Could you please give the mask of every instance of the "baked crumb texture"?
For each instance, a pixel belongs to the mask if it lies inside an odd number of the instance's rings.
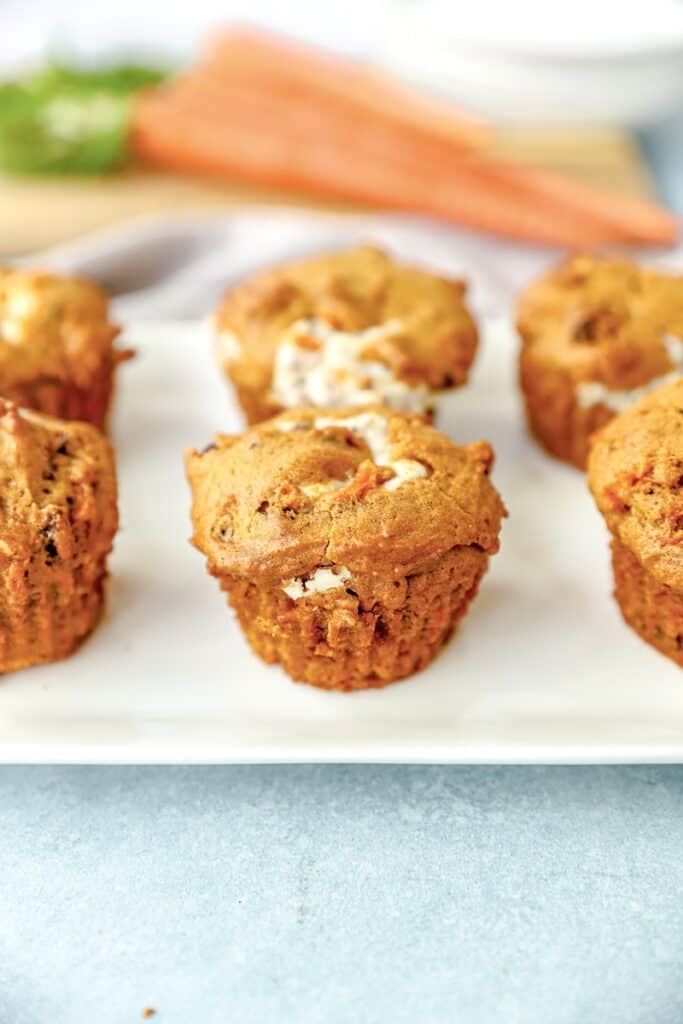
[[[332,592],[300,602],[294,602],[279,588],[264,589],[242,578],[219,577],[254,652],[268,663],[281,663],[292,679],[327,689],[350,690],[384,686],[426,667],[452,635],[476,593],[487,566],[487,555],[470,547],[450,549],[437,564],[423,566],[420,572],[392,579],[392,590],[378,597],[375,592],[365,608],[362,597],[349,587],[340,593]]]
[[[616,418],[596,436],[590,455],[588,469],[590,489],[612,535],[612,558],[616,597],[626,622],[645,640],[683,667],[683,379],[660,388],[641,399],[630,409]]]
[[[248,422],[253,425],[289,408],[317,406],[331,408],[384,404],[402,411],[431,415],[437,392],[465,384],[478,342],[477,327],[465,303],[466,284],[397,263],[376,247],[365,246],[277,268],[244,282],[228,293],[213,318],[216,360],[234,386]]]
[[[683,668],[683,593],[669,586],[647,571],[629,549],[617,539],[612,539],[612,562],[615,585],[615,596],[625,621],[645,640]]]
[[[293,679],[336,691],[383,686],[425,667],[449,639],[477,591],[491,554],[498,550],[498,538],[504,507],[488,476],[494,456],[485,442],[459,447],[420,418],[378,407],[368,410],[309,410],[284,414],[237,437],[219,436],[204,453],[189,452],[185,461],[192,492],[193,544],[206,555],[208,571],[219,580],[254,651],[268,663],[280,662]]]
[[[0,475],[2,499],[0,506],[0,672],[6,672],[67,657],[90,632],[101,614],[107,559],[117,527],[117,496],[113,454],[107,439],[95,428],[85,423],[69,423],[18,409],[15,404],[0,399]]]
[[[611,260],[578,254],[550,273],[522,294],[518,307],[517,325],[522,341],[519,370],[530,432],[549,453],[585,470],[591,435],[649,391],[683,374],[683,277],[646,270],[626,260]]]
[[[118,363],[132,355],[131,351],[115,349],[114,342],[120,330],[108,320],[108,300],[100,289],[88,281],[41,272],[0,269],[0,394],[20,406],[64,419],[88,421],[101,428],[105,425],[112,392],[114,371]]]

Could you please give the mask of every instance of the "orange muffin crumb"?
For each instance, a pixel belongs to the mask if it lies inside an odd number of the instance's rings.
[[[478,343],[477,327],[465,304],[465,284],[396,262],[377,248],[365,246],[271,269],[239,285],[226,295],[214,318],[216,355],[219,365],[232,382],[249,423],[257,423],[285,409],[315,406],[334,408],[383,404],[403,411],[431,415],[437,391],[465,384]]]
[[[101,428],[105,425],[113,387],[115,366],[133,354],[128,350],[116,349],[113,344],[120,330],[108,320],[108,302],[104,292],[87,280],[36,271],[0,269],[0,394],[21,406],[59,418],[88,421]]]
[[[520,379],[530,431],[548,452],[583,469],[586,465],[591,435],[649,391],[683,374],[683,277],[644,269],[629,261],[576,255],[529,288],[521,297],[516,320],[522,341],[520,356]]]
[[[386,685],[427,665],[448,640],[475,595],[491,555],[497,551],[503,505],[488,476],[494,456],[486,442],[460,447],[419,418],[377,407],[365,410],[306,410],[283,414],[236,437],[219,436],[209,450],[187,454],[186,465],[193,496],[193,544],[206,555],[208,569],[227,593],[252,648],[267,662],[280,662],[293,679],[329,689],[349,690]]]
[[[597,435],[589,458],[589,485],[612,536],[612,555],[616,597],[626,621],[644,639],[683,667],[683,380],[677,380],[645,396],[626,412],[616,418]]]
[[[57,420],[17,408],[13,403],[0,400],[0,615],[0,673],[67,657],[94,628],[103,606],[106,563],[117,527],[117,496],[113,454],[107,439],[90,424]]]

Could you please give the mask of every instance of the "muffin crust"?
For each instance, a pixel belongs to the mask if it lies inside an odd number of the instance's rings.
[[[186,464],[193,495],[193,544],[207,556],[207,567],[225,589],[254,650],[268,662],[280,661],[293,678],[327,688],[350,689],[384,685],[425,666],[445,643],[476,592],[490,555],[498,549],[498,536],[504,508],[488,477],[494,454],[485,442],[460,448],[421,419],[378,407],[367,410],[307,410],[284,414],[237,437],[219,436],[205,453],[188,452]]]
[[[365,246],[271,269],[239,285],[227,295],[214,317],[216,357],[220,366],[233,383],[249,423],[257,423],[287,408],[322,406],[337,408],[382,403],[407,412],[430,412],[436,391],[464,384],[477,347],[477,329],[465,303],[465,284],[394,262],[381,249]]]
[[[596,437],[589,461],[589,485],[613,538],[613,564],[617,599],[627,622],[647,641],[683,666],[683,379],[662,387],[641,399],[629,410],[616,418]]]
[[[520,383],[524,396],[529,429],[549,453],[585,469],[591,434],[651,390],[683,374],[683,277],[647,270],[625,260],[608,260],[586,255],[575,256],[531,287],[519,300],[517,323],[522,342],[520,357]]]
[[[113,374],[117,364],[133,353],[115,349],[113,343],[120,330],[108,320],[108,300],[100,289],[88,281],[36,271],[0,269],[0,394],[22,406],[64,419],[85,419],[102,428],[105,421],[111,395]]]
[[[0,508],[0,673],[67,657],[93,628],[101,612],[107,559],[117,527],[117,498],[113,455],[109,444],[97,429],[86,423],[68,423],[18,409],[13,403],[0,400],[0,485],[3,498]]]

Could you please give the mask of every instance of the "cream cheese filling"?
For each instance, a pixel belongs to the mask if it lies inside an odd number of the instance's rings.
[[[424,385],[412,386],[395,376],[390,367],[380,361],[367,358],[365,353],[374,345],[398,335],[402,329],[401,321],[395,320],[357,332],[338,331],[323,321],[314,318],[296,321],[284,334],[277,348],[273,370],[272,399],[286,409],[313,405],[331,408],[380,404],[405,412],[423,413],[433,404],[433,393]]]
[[[344,418],[326,417],[315,417],[312,426],[316,429],[324,429],[330,427],[342,427],[361,437],[369,448],[372,460],[376,465],[394,470],[394,476],[381,485],[385,490],[392,491],[408,480],[428,477],[428,471],[424,464],[417,460],[404,458],[394,459],[392,452],[393,447],[388,441],[388,431],[386,418],[374,412],[364,412],[357,415]],[[308,496],[313,497],[343,489],[350,481],[330,479],[326,481],[300,485],[300,489]],[[283,432],[290,432],[297,429],[299,425],[296,420],[277,423],[277,428]]]
[[[349,483],[349,480],[327,479],[329,480],[301,485],[300,489],[306,496],[314,498],[341,490]]]
[[[295,577],[281,588],[291,599],[295,600],[341,587],[351,578],[351,572],[341,565],[335,571],[329,566],[319,566],[310,576],[300,577]]]
[[[392,452],[393,447],[388,441],[387,419],[377,413],[367,412],[346,418],[318,417],[314,420],[314,425],[318,430],[336,426],[347,429],[363,438],[370,451],[373,462],[379,466],[389,468],[396,474],[382,485],[385,490],[394,491],[406,481],[411,479],[426,478],[428,469],[418,460],[402,458],[394,459]]]
[[[674,368],[666,373],[653,378],[644,384],[628,390],[609,389],[603,383],[595,381],[580,382],[577,387],[577,400],[580,407],[587,408],[597,404],[603,405],[616,413],[624,412],[637,400],[659,387],[679,379],[683,374],[683,340],[671,335],[665,335],[663,341],[666,347],[668,356]]]

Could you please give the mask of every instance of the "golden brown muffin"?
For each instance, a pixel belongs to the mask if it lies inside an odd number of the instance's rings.
[[[434,392],[464,384],[477,347],[477,328],[465,304],[465,283],[394,262],[380,249],[364,246],[272,269],[241,284],[227,294],[214,317],[216,360],[234,385],[248,423],[258,423],[285,409],[303,407],[338,408],[382,404],[411,413],[430,413],[435,399]]]
[[[113,348],[113,343],[120,330],[108,321],[108,299],[98,287],[85,280],[35,271],[0,269],[0,394],[21,406],[64,419],[86,420],[100,427],[104,426],[112,392],[113,373],[117,364],[133,353]]]
[[[237,437],[220,435],[204,452],[189,452],[185,464],[193,494],[193,544],[207,556],[208,569],[224,588],[254,651],[267,662],[280,662],[293,679],[329,689],[347,690],[383,686],[426,666],[449,638],[476,593],[491,554],[497,551],[503,504],[487,476],[494,460],[490,446],[483,442],[461,448],[420,418],[378,407],[361,411],[308,410],[285,413]]]
[[[101,612],[107,559],[117,527],[117,492],[112,450],[105,436],[86,422],[66,422],[18,409],[13,403],[0,400],[0,605],[0,673],[67,657],[92,630]]]
[[[588,474],[590,488],[611,532],[615,594],[625,619],[646,641],[683,666],[683,379],[662,387],[642,398],[630,409],[617,417],[596,436],[589,458]]]
[[[522,341],[520,360],[520,378],[530,430],[548,452],[583,469],[586,465],[591,434],[650,390],[683,373],[683,277],[646,270],[626,260],[612,260],[578,254],[532,286],[520,299],[517,322]]]

